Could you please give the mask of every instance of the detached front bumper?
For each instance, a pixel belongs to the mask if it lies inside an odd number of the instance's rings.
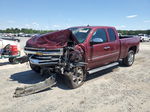
[[[52,65],[60,63],[61,59],[61,58],[63,55],[63,48],[52,50],[46,50],[43,48],[37,48],[25,47],[25,52],[29,57],[30,64],[31,63],[37,65]]]

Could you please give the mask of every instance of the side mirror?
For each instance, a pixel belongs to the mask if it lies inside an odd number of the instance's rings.
[[[93,40],[89,43],[92,45],[95,44],[99,44],[104,42],[105,41],[101,38],[96,38],[92,39]]]

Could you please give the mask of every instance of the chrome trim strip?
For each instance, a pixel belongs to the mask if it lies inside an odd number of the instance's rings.
[[[36,48],[30,47],[26,47],[23,49],[34,50],[47,50],[44,48]]]
[[[36,65],[40,65],[53,64],[58,64],[58,62],[47,62],[51,60],[41,60],[29,58],[29,59],[31,63]]]
[[[40,48],[27,47],[23,48],[26,50],[51,50],[49,51],[57,50],[62,51],[64,49],[62,48],[52,49]]]
[[[41,61],[59,61],[59,58],[53,58],[49,59],[47,58],[43,58],[46,59]],[[40,58],[37,59],[40,60]],[[43,59],[42,57],[41,59]],[[32,59],[33,59],[33,58],[32,57]]]
[[[44,56],[46,57],[42,56],[43,57],[40,56],[36,56],[36,58],[45,59],[51,59],[53,57],[51,56],[47,56],[49,57]]]
[[[38,54],[42,53],[42,55],[53,55],[51,56],[56,55],[63,55],[63,52],[62,51],[58,52],[60,51],[56,52],[52,51],[51,52],[47,52],[35,51],[24,50],[25,53],[28,54],[34,54],[38,55]]]

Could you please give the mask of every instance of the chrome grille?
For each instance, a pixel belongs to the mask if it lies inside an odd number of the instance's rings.
[[[39,54],[44,55],[63,55],[63,48],[56,49],[48,50],[43,50],[46,48],[33,48],[25,47],[24,51],[25,51],[26,54],[30,54],[41,55]]]
[[[63,48],[57,49],[48,50],[44,50],[44,48],[33,48],[25,47],[25,53],[29,55],[30,58],[29,59],[32,64],[42,65],[49,64],[56,64],[60,62],[61,60],[60,61],[62,54],[63,56]]]

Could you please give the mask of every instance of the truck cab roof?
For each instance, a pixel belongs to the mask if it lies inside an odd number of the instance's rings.
[[[93,29],[102,28],[114,28],[116,27],[108,26],[76,26],[74,27],[70,27],[73,28],[89,28]]]

